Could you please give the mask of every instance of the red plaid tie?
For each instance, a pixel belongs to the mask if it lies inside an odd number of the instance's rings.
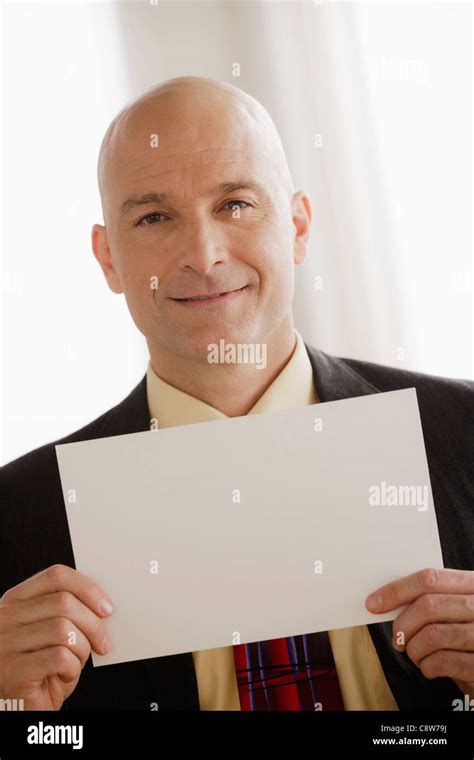
[[[328,635],[326,631],[316,633],[233,646],[234,656],[241,710],[288,710],[295,711],[320,709],[325,710],[345,710]]]

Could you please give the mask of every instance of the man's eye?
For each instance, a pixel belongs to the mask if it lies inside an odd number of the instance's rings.
[[[143,217],[137,222],[135,226],[152,226],[148,223],[146,224],[142,224],[144,221],[149,219],[153,217],[163,217],[164,219],[164,215],[158,212],[152,212],[154,213],[150,213]]]
[[[135,226],[151,226],[160,222],[147,221],[155,217],[159,217],[166,218],[164,215],[158,212],[153,212],[148,214],[143,217],[137,222]],[[252,207],[250,204],[242,200],[232,200],[224,204],[223,208],[229,207],[233,211],[236,206],[240,208],[247,207]]]
[[[241,208],[243,207],[239,205],[242,204],[247,207],[251,207],[251,204],[241,200],[232,200],[224,204],[224,208],[230,206],[232,211],[233,211],[235,206],[237,206]]]

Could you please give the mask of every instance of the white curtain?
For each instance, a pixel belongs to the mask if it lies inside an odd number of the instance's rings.
[[[90,249],[90,227],[102,219],[94,172],[98,148],[108,123],[125,102],[159,81],[188,74],[212,77],[241,87],[266,105],[280,131],[296,186],[310,196],[313,212],[310,256],[298,272],[294,306],[296,325],[307,342],[335,354],[451,377],[472,377],[471,132],[471,5],[463,2],[291,2],[139,0],[135,2],[18,3],[4,5],[4,241],[3,274],[4,337],[3,348],[3,462],[81,426],[123,398],[146,370],[146,345],[129,317],[123,297],[111,294]]]

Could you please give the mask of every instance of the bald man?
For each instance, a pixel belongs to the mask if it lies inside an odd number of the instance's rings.
[[[101,148],[98,172],[105,226],[93,226],[92,247],[113,292],[124,293],[134,322],[146,338],[153,370],[168,383],[232,416],[246,414],[285,366],[295,346],[295,332],[291,308],[295,266],[305,259],[311,214],[309,200],[302,192],[295,194],[282,145],[270,117],[260,104],[237,88],[198,78],[181,78],[162,85],[125,108],[111,123]],[[266,344],[267,366],[256,372],[252,364],[209,364],[207,346],[223,337],[231,344]],[[207,301],[189,301],[197,296],[211,296]],[[157,276],[158,288],[149,287],[152,277]]]
[[[302,191],[295,192],[282,145],[270,116],[256,100],[235,87],[200,77],[182,77],[163,83],[126,105],[112,121],[101,145],[97,172],[105,225],[93,225],[91,246],[111,290],[125,296],[132,319],[147,341],[149,360],[145,376],[125,400],[80,430],[22,456],[4,467],[0,562],[0,707],[23,699],[24,709],[359,710],[460,709],[474,698],[474,546],[472,484],[473,439],[468,435],[467,412],[473,408],[473,382],[453,380],[332,356],[305,344],[293,323],[294,268],[306,258],[311,218],[310,200]],[[58,444],[144,431],[157,419],[161,428],[289,408],[409,387],[417,389],[445,568],[424,568],[377,591],[377,600],[366,600],[374,624],[261,642],[93,668],[90,652],[110,652],[105,621],[115,610],[106,590],[75,568],[54,447]],[[264,361],[210,361],[209,347],[224,338],[226,345],[259,347]],[[377,623],[377,614],[406,605],[394,623]]]

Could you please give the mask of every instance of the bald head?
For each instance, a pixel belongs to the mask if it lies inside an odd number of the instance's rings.
[[[113,292],[125,294],[127,305],[138,328],[146,337],[151,354],[164,379],[179,388],[188,379],[188,391],[198,398],[208,399],[209,382],[214,389],[220,384],[219,376],[208,372],[208,346],[225,336],[227,343],[266,343],[275,360],[274,370],[282,365],[294,348],[292,305],[296,266],[305,260],[311,213],[308,197],[301,191],[295,193],[282,144],[272,119],[260,103],[236,87],[200,77],[181,77],[160,84],[125,105],[109,126],[100,149],[98,175],[105,225],[93,225],[92,247]],[[203,386],[196,390],[189,381],[202,371]]]
[[[169,158],[175,168],[177,158],[181,159],[180,167],[185,168],[193,163],[206,160],[206,150],[210,161],[215,156],[225,160],[225,151],[234,152],[239,149],[242,156],[255,150],[288,200],[295,191],[281,140],[272,119],[263,106],[251,96],[234,86],[203,77],[186,76],[168,80],[150,89],[124,106],[109,125],[100,147],[98,163],[98,183],[105,220],[111,209],[112,191],[121,169],[125,169],[133,180],[134,174],[133,162],[138,150],[141,159],[150,152],[150,135],[158,135],[160,159]],[[137,163],[143,173],[144,162],[140,159]],[[166,162],[163,167],[166,172]]]

